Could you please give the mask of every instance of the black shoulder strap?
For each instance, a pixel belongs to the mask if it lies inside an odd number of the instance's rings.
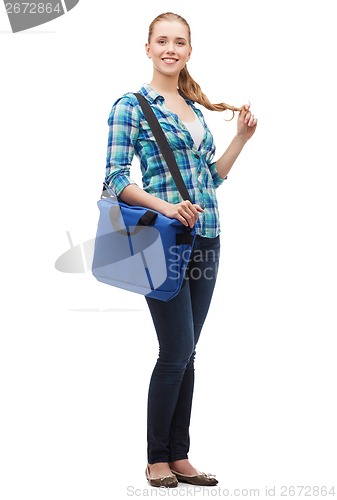
[[[138,93],[133,93],[137,98],[156,140],[167,165],[178,189],[183,199],[192,202],[190,197],[173,153],[169,145],[165,135],[150,105],[144,96]]]

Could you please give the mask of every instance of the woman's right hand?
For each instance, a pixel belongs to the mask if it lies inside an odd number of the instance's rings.
[[[181,222],[187,227],[193,228],[194,224],[198,221],[198,213],[205,212],[198,204],[192,204],[190,201],[186,200],[176,204],[167,203],[167,207],[165,209],[164,215],[170,218],[175,218]]]

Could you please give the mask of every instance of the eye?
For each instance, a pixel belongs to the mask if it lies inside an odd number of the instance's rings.
[[[186,44],[182,41],[178,41],[177,44],[177,45],[182,46]]]
[[[166,41],[164,40],[159,40],[158,43],[162,45],[166,43]]]

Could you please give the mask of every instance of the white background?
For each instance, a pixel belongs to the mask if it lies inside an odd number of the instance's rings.
[[[337,487],[336,438],[336,211],[336,33],[333,1],[232,1],[220,2],[171,1],[121,2],[81,0],[71,12],[45,25],[13,35],[3,7],[0,17],[1,71],[0,113],[1,133],[1,343],[0,442],[2,499],[60,500],[128,498],[138,492],[155,494],[145,481],[147,385],[157,356],[157,340],[143,297],[97,283],[91,274],[64,274],[55,270],[54,261],[69,248],[68,230],[75,245],[94,237],[98,218],[97,202],[104,176],[108,130],[107,119],[113,102],[124,92],[135,91],[152,77],[152,67],[144,52],[148,26],[156,15],[169,10],[184,15],[191,24],[193,53],[188,69],[211,100],[241,105],[249,99],[259,122],[256,134],[247,145],[218,194],[222,224],[222,260],[214,299],[199,345],[196,363],[196,386],[191,428],[190,460],[199,469],[216,473],[221,488],[259,488],[263,498],[266,488],[297,485]],[[235,133],[235,122],[225,122],[222,115],[205,111],[206,119],[216,139],[218,157],[224,151]]]

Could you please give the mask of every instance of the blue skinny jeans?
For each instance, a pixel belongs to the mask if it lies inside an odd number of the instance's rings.
[[[179,294],[174,298],[167,302],[151,298],[146,299],[154,324],[159,344],[159,355],[151,377],[148,396],[147,431],[147,447],[148,463],[169,462],[187,458],[190,445],[189,429],[194,385],[194,360],[196,346],[209,309],[216,280],[220,253],[220,237],[208,238],[197,236],[195,242],[184,284]]]

